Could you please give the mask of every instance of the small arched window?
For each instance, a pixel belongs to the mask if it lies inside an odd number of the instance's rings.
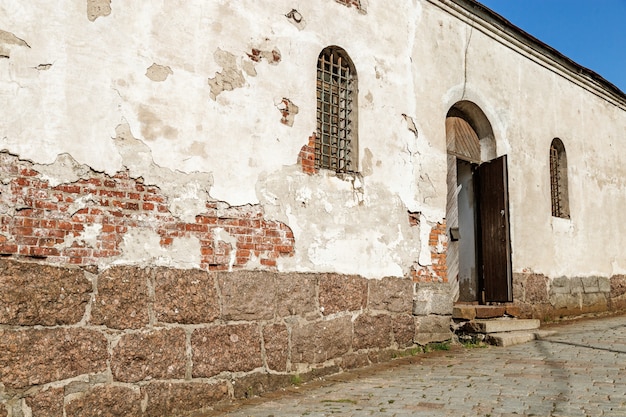
[[[327,169],[343,173],[357,171],[358,140],[357,135],[357,79],[355,67],[345,50],[336,46],[331,46],[324,49],[318,57],[316,90],[317,96],[317,129],[315,141],[315,168]]]
[[[554,138],[550,147],[550,180],[551,198],[552,216],[563,218],[570,218],[568,191],[567,162],[565,149],[563,143],[559,138]]]

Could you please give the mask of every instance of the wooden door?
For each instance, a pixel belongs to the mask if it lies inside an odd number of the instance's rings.
[[[512,280],[509,217],[508,202],[508,186],[507,163],[506,155],[485,163],[481,164],[478,169],[479,195],[480,245],[480,259],[482,267],[482,280],[485,302],[512,302]]]

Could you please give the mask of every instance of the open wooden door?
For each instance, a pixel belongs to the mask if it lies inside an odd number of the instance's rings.
[[[482,280],[485,302],[512,302],[512,278],[508,200],[508,179],[506,154],[491,161],[481,164],[478,168],[480,227],[480,257],[482,268]]]

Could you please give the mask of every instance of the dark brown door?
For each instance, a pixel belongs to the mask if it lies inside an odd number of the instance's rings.
[[[512,281],[508,197],[507,159],[505,155],[483,164],[478,167],[480,227],[480,259],[482,267],[482,280],[485,302],[505,302],[512,301]]]

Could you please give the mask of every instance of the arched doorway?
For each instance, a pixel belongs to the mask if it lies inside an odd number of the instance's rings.
[[[496,158],[495,140],[490,122],[478,106],[468,101],[460,101],[451,108],[446,117],[446,128],[448,172],[447,221],[450,239],[447,256],[447,264],[449,277],[458,283],[457,301],[486,303],[512,301],[512,284],[508,203],[508,185],[506,155]]]

